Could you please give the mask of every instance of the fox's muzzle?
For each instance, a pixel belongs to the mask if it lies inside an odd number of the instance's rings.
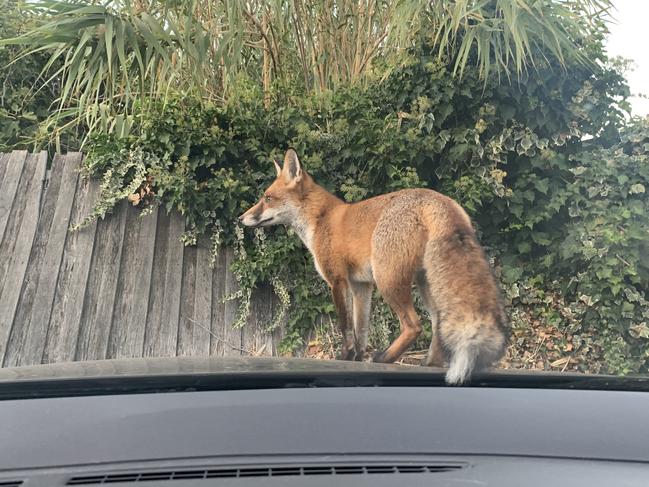
[[[263,216],[264,210],[263,212],[262,200],[238,217],[239,221],[244,225],[250,227],[256,227],[266,222],[266,220],[272,220],[272,218],[264,220]]]

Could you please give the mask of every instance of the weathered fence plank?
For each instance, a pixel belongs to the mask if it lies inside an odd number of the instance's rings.
[[[155,243],[157,218],[157,208],[150,215],[140,216],[136,209],[129,208],[125,224],[128,229],[125,233],[123,245],[117,290],[117,298],[115,304],[107,358],[136,357],[141,357],[143,353],[144,341]]]
[[[34,311],[34,306],[42,306],[41,302],[36,300],[36,294],[41,277],[52,270],[45,267],[45,257],[62,179],[63,169],[63,161],[57,158],[55,163],[49,171],[49,180],[42,200],[41,213],[22,289],[21,296],[16,314],[8,347],[5,355],[4,366],[15,366],[33,364],[27,359],[26,352],[29,340],[44,340],[46,337],[36,334],[31,328],[31,321]]]
[[[73,154],[69,156],[56,156],[53,165],[62,171],[60,187],[58,193],[43,263],[43,271],[39,278],[34,300],[38,305],[33,307],[30,319],[29,339],[24,350],[23,363],[28,364],[34,364],[41,363],[43,356],[59,271],[70,223],[71,212],[73,206],[81,154]]]
[[[74,360],[81,321],[86,286],[88,281],[89,269],[93,251],[97,222],[93,221],[85,227],[68,234],[65,245],[52,309],[43,358],[43,363],[62,362]],[[80,223],[91,212],[98,194],[98,185],[86,178],[79,178],[75,190],[76,196],[74,202],[71,219],[72,224]]]
[[[253,293],[250,312],[246,325],[242,328],[243,342],[243,349],[248,351],[256,355],[268,355],[272,353],[273,346],[272,339],[272,333],[268,331],[272,323],[274,294],[271,286],[266,285],[259,288]]]
[[[20,164],[22,172],[17,175],[18,179],[15,183],[16,189],[11,192],[11,187],[7,190],[20,197],[13,197],[5,199],[3,206],[7,205],[6,212],[6,220],[4,224],[4,229],[0,237],[0,292],[2,291],[15,246],[17,236],[19,232],[26,203],[26,198],[23,197],[28,189],[34,169],[32,165],[25,165],[25,159]],[[26,159],[27,154],[23,153]]]
[[[70,223],[77,223],[90,213],[100,184],[79,177],[82,154],[56,155],[50,172],[46,171],[46,153],[37,156],[15,151],[0,156],[0,332],[0,364],[7,366],[124,357],[190,355],[238,356],[242,354],[275,354],[283,333],[282,329],[267,331],[279,304],[270,287],[264,287],[253,294],[248,321],[242,329],[232,327],[239,311],[240,299],[224,300],[238,291],[236,278],[230,270],[234,257],[233,249],[221,249],[214,269],[209,268],[210,240],[204,236],[196,247],[184,247],[180,239],[184,226],[184,218],[176,212],[168,214],[156,208],[151,215],[142,216],[126,202],[122,202],[112,215],[75,233],[69,233]]]
[[[98,222],[95,239],[94,248],[86,290],[79,338],[76,351],[75,360],[95,360],[107,358],[107,353],[116,296],[127,214],[129,210],[128,203],[124,200],[110,216]]]
[[[178,355],[205,356],[210,354],[211,335],[212,285],[212,270],[209,266],[209,240],[201,239],[196,247],[186,247],[185,252],[183,275],[183,288],[181,306],[181,317],[179,333]]]
[[[210,348],[210,355],[223,356],[223,352],[225,345],[223,342],[223,336],[225,317],[225,304],[223,300],[225,296],[225,274],[227,269],[226,264],[226,254],[225,249],[220,249],[212,272],[211,303],[211,319]]]
[[[224,315],[222,329],[216,334],[221,337],[224,345],[221,356],[237,356],[243,354],[242,332],[241,328],[234,328],[233,325],[237,317],[240,299],[228,299],[224,304]],[[234,251],[229,248],[224,250],[225,258],[224,273],[221,275],[224,280],[224,297],[230,297],[239,290],[237,282],[234,275],[230,270],[231,265],[234,260]]]
[[[193,337],[194,329],[198,329],[206,324],[196,322],[194,314],[195,310],[194,298],[196,282],[197,250],[196,246],[187,246],[184,251],[182,275],[182,285],[180,309],[180,317],[178,335],[177,355],[182,356],[189,356],[193,355]],[[209,330],[209,322],[207,325]]]
[[[0,189],[2,189],[4,181],[4,177],[7,166],[7,163],[11,155],[11,153],[5,153],[7,154],[0,153]],[[2,237],[2,235],[0,235],[0,240]]]
[[[184,230],[184,218],[178,213],[174,212],[170,214],[160,210],[158,220],[158,231],[156,237],[156,244],[146,325],[146,334],[144,346],[144,356],[160,357],[176,355],[178,339],[178,326],[180,314],[180,306],[184,248],[180,238]]]
[[[4,175],[0,189],[0,241],[3,239],[13,204],[23,172],[27,155],[27,151],[15,151],[3,159],[2,164],[4,167]]]
[[[210,331],[211,325],[212,291],[212,280],[213,274],[209,264],[210,256],[210,243],[209,239],[205,238],[200,240],[197,248],[196,269],[196,276],[194,294],[194,318],[195,322],[200,323],[208,329],[194,327],[192,335],[194,355],[199,355],[204,356],[210,354],[210,350],[212,338]]]
[[[24,166],[29,169],[24,172],[25,176],[29,175],[29,183],[25,192],[19,195],[26,200],[21,215],[14,215],[20,222],[20,226],[12,252],[0,299],[0,363],[3,362],[15,315],[37,227],[42,195],[42,188],[46,170],[47,159],[46,152],[40,154],[28,156]]]

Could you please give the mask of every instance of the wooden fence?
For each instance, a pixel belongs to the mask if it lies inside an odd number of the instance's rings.
[[[166,214],[161,208],[144,217],[124,201],[112,215],[76,232],[69,232],[70,225],[80,221],[91,211],[98,192],[98,184],[78,176],[83,154],[56,155],[48,171],[46,153],[29,154],[23,150],[0,155],[0,357],[3,367],[11,366],[124,357],[202,355],[228,356],[246,354],[275,355],[283,329],[277,329],[271,334],[265,332],[277,304],[270,288],[262,288],[254,295],[247,324],[239,329],[232,329],[238,306],[237,301],[227,301],[223,298],[236,291],[236,282],[229,268],[234,255],[230,249],[221,250],[215,269],[210,269],[208,241],[200,241],[196,247],[184,247],[179,238],[184,230],[184,219],[177,213]]]

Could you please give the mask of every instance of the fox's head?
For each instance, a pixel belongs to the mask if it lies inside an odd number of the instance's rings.
[[[303,198],[307,185],[311,180],[308,174],[302,170],[297,154],[294,150],[290,149],[286,152],[282,168],[274,161],[277,175],[275,180],[264,193],[259,202],[240,216],[239,220],[246,226],[255,227],[282,224],[290,224],[300,217],[300,203]]]

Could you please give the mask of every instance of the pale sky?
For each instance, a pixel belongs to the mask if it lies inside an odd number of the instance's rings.
[[[609,26],[611,32],[607,41],[607,50],[610,56],[621,56],[634,61],[635,69],[627,73],[627,77],[633,97],[630,100],[632,107],[632,115],[649,116],[649,98],[642,98],[634,95],[644,94],[649,96],[649,28],[647,24],[649,17],[649,0],[613,0],[616,10],[613,14],[616,21]]]

